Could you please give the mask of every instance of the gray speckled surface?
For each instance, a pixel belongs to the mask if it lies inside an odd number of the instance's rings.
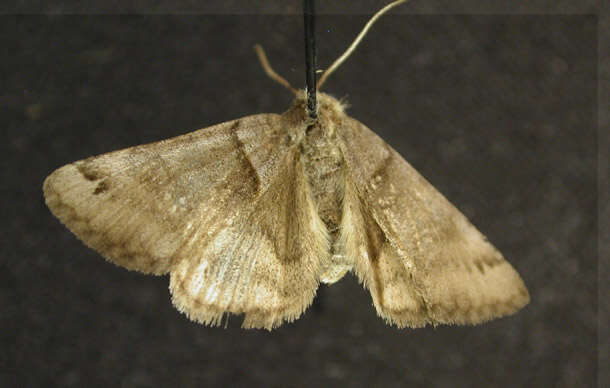
[[[261,42],[275,68],[295,85],[303,84],[301,16],[3,16],[0,25],[2,44],[12,52],[1,64],[3,79],[1,120],[9,134],[3,143],[2,237],[7,268],[1,272],[2,339],[9,367],[2,372],[3,386],[341,386],[418,387],[527,386],[552,387],[595,386],[597,345],[597,245],[596,18],[592,16],[426,16],[391,15],[381,20],[351,59],[327,82],[326,92],[349,98],[351,115],[378,132],[474,222],[517,268],[531,291],[532,303],[517,315],[475,327],[443,327],[403,331],[387,326],[376,316],[369,296],[351,276],[330,287],[322,286],[319,300],[301,319],[272,332],[239,330],[240,318],[233,317],[226,328],[208,328],[192,323],[171,307],[166,277],[148,277],[113,266],[78,242],[45,208],[40,187],[45,176],[59,166],[88,156],[165,138],[252,113],[284,111],[290,102],[290,95],[264,76],[250,47]],[[340,54],[366,21],[366,16],[332,16],[318,19],[319,65],[325,67]]]

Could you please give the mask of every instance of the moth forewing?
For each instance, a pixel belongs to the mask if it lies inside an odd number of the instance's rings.
[[[469,221],[454,206],[388,145],[368,128],[355,120],[349,118],[341,137],[346,166],[364,208],[363,214],[369,229],[365,235],[377,236],[368,247],[370,263],[358,264],[358,275],[371,291],[378,313],[389,321],[398,325],[416,327],[426,323],[434,324],[443,323],[473,324],[516,312],[529,302],[529,294],[518,273]]]

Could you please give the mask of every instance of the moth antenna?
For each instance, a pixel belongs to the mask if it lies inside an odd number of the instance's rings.
[[[353,42],[345,52],[324,72],[320,78],[317,83],[317,89],[320,89],[328,77],[349,57],[372,26],[380,17],[391,9],[401,4],[405,3],[410,0],[396,0],[381,9],[370,19],[362,30]]]
[[[290,90],[293,94],[297,95],[298,94],[297,90],[293,88],[287,80],[274,71],[269,62],[261,45],[257,44],[253,47],[255,51],[263,69],[268,76],[273,80]]]

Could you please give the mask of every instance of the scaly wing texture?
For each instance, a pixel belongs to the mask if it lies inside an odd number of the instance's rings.
[[[518,273],[469,221],[395,151],[368,128],[355,120],[347,118],[341,128],[342,147],[349,173],[346,186],[344,207],[350,207],[350,216],[354,221],[353,231],[346,230],[342,236],[347,253],[356,256],[356,274],[370,291],[378,314],[388,321],[400,327],[418,327],[428,324],[475,324],[516,312],[529,302],[529,294]]]
[[[303,231],[302,237],[286,242],[287,228],[306,227],[296,216],[289,225],[267,221],[264,228],[257,229],[258,218],[265,212],[265,201],[271,199],[284,200],[273,205],[274,215],[286,214],[298,200],[307,202],[307,191],[297,193],[295,183],[287,184],[284,174],[295,173],[294,149],[286,143],[281,116],[266,114],[248,117],[210,127],[168,140],[109,153],[70,164],[55,171],[46,179],[43,187],[48,208],[86,244],[100,252],[106,259],[121,266],[146,273],[163,274],[172,271],[171,286],[175,305],[192,318],[207,323],[217,323],[223,312],[242,312],[271,310],[277,312],[271,322],[250,314],[246,323],[253,327],[268,327],[298,314],[311,302],[317,286],[316,263],[300,263],[311,256],[297,256],[306,242],[312,251],[322,243],[314,232]],[[199,269],[199,285],[185,284],[190,269]],[[294,268],[301,265],[310,272],[301,277],[296,277]],[[297,299],[292,292],[303,292]],[[207,297],[210,292],[221,296]],[[194,288],[206,294],[195,294]]]
[[[284,321],[291,321],[299,317],[315,296],[322,260],[327,259],[329,254],[328,242],[323,223],[319,218],[309,195],[302,166],[299,161],[298,154],[294,153],[281,176],[258,202],[249,209],[229,227],[222,230],[202,252],[193,252],[194,259],[182,261],[171,275],[170,287],[175,305],[192,319],[205,323],[219,324],[224,312],[245,313],[243,327],[263,327],[269,329],[276,327]]]
[[[107,259],[121,266],[146,273],[166,274],[179,258],[180,247],[201,229],[212,232],[221,228],[233,217],[245,201],[254,201],[271,179],[262,179],[256,168],[261,169],[273,177],[277,172],[281,151],[270,149],[266,142],[276,138],[272,128],[277,127],[278,117],[271,115],[259,115],[217,125],[171,139],[96,156],[64,166],[55,171],[45,180],[43,188],[47,205],[60,220],[87,245],[97,250]],[[245,152],[250,148],[258,160],[259,166],[255,165]]]

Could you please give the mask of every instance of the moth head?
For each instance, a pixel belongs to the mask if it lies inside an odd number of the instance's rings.
[[[307,127],[313,125],[318,124],[324,127],[329,127],[333,121],[335,122],[345,115],[345,109],[348,107],[345,101],[339,100],[329,94],[318,92],[317,97],[317,118],[313,119],[307,114],[307,94],[305,90],[299,90],[295,93],[296,97],[292,105],[288,111],[292,121],[295,123],[302,123]]]

